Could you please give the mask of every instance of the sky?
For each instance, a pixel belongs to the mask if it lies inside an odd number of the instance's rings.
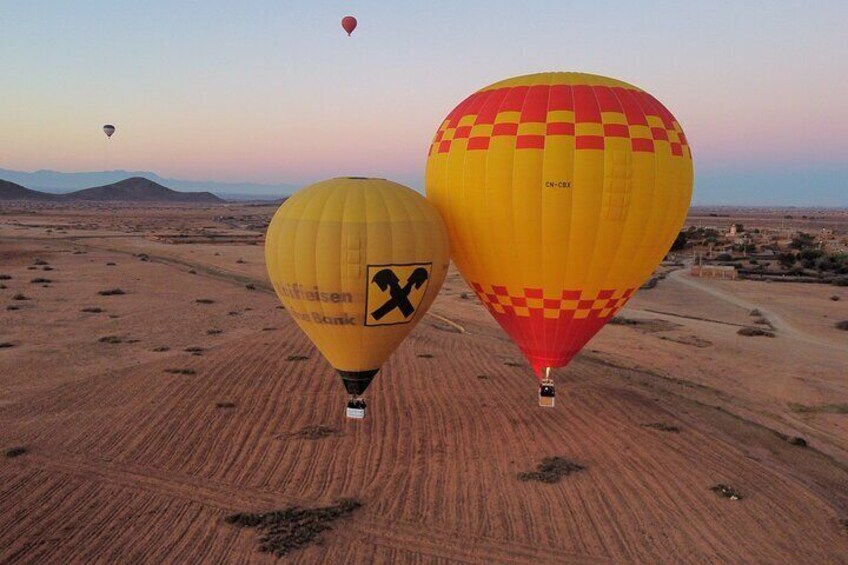
[[[676,115],[691,145],[696,169],[694,204],[848,206],[848,1],[581,1],[428,0],[424,1],[154,0],[0,1],[0,169],[86,171],[113,169],[146,170],[177,179],[304,184],[340,175],[380,176],[422,189],[428,144],[444,116],[467,95],[490,83],[517,75],[553,70],[590,72],[622,79],[652,93]],[[338,23],[345,14],[356,15],[360,27],[348,38]],[[119,132],[107,143],[100,128],[105,123],[115,123]]]

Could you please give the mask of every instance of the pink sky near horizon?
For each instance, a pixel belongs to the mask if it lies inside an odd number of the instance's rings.
[[[848,3],[753,2],[685,6],[658,0],[637,6],[629,2],[601,2],[596,5],[553,6],[545,2],[425,2],[391,6],[367,0],[292,7],[264,0],[248,6],[226,0],[179,6],[157,0],[144,7],[121,1],[63,8],[37,0],[28,5],[0,7],[0,20],[12,23],[0,39],[0,50],[11,55],[0,62],[0,74],[16,79],[0,91],[0,167],[19,170],[87,171],[108,169],[149,170],[167,178],[300,184],[338,175],[384,176],[421,187],[429,141],[444,116],[467,95],[489,83],[520,74],[549,70],[575,70],[612,76],[645,88],[665,104],[682,123],[692,147],[697,171],[721,168],[838,165],[848,163],[848,50],[840,22],[848,21]],[[336,21],[347,12],[358,15],[361,27],[348,39]],[[117,125],[117,134],[108,142],[99,127],[108,122]],[[561,22],[580,22],[564,34]],[[96,34],[104,25],[111,30],[109,38]]]

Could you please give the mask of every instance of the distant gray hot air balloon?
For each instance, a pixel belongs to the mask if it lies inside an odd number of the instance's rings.
[[[111,138],[111,136],[115,133],[116,129],[114,125],[109,124],[105,124],[102,129],[107,136],[107,138]]]

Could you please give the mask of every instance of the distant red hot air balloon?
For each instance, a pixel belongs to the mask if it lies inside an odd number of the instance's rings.
[[[341,20],[341,24],[343,28],[347,33],[349,37],[357,26],[357,21],[355,17],[351,16],[346,16]]]

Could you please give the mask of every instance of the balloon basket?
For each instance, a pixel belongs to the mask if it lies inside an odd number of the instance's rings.
[[[555,407],[555,399],[556,393],[555,386],[552,380],[546,379],[540,385],[538,395],[538,402],[539,406],[551,408]]]
[[[366,404],[364,400],[357,399],[353,399],[348,402],[346,409],[346,417],[350,419],[364,419],[366,414]]]

